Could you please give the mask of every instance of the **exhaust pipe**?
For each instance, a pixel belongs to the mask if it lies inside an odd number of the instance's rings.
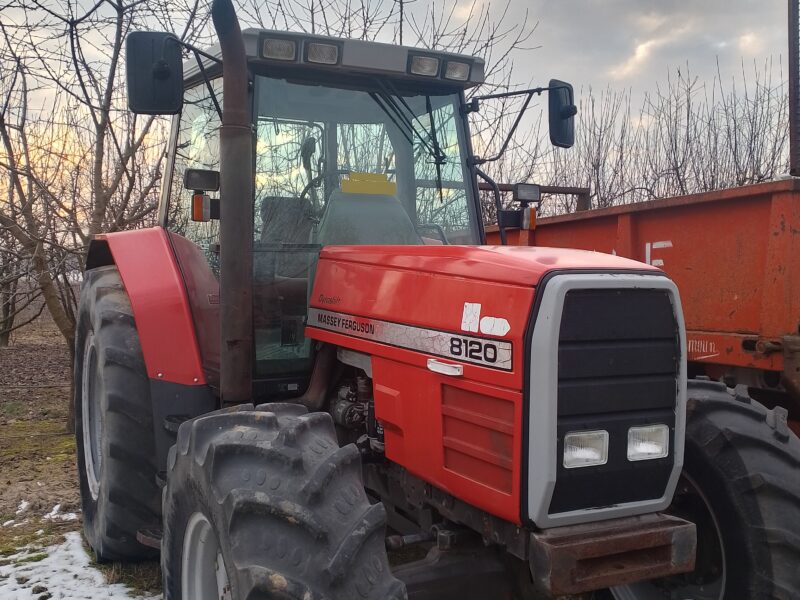
[[[250,120],[247,59],[240,26],[231,0],[214,0],[211,11],[212,19],[220,44],[223,63],[223,103],[220,133],[220,286],[221,320],[220,392],[223,405],[249,402],[252,397],[253,342],[252,276],[253,272],[252,237],[241,233],[251,231],[253,222],[253,137]]]

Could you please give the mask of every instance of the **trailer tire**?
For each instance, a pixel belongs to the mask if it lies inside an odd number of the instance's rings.
[[[107,266],[86,271],[79,302],[74,370],[75,427],[84,534],[99,561],[141,560],[157,556],[158,552],[141,544],[135,538],[139,529],[154,526],[160,522],[160,493],[156,480],[155,445],[149,382],[130,303],[116,267]]]
[[[385,510],[382,504],[370,504],[363,488],[359,450],[353,445],[339,447],[331,417],[326,413],[308,413],[304,406],[278,403],[255,406],[248,404],[217,411],[182,424],[168,460],[168,473],[163,502],[164,534],[162,541],[162,566],[165,600],[223,598],[234,600],[278,598],[284,600],[400,600],[406,598],[404,585],[392,576],[385,548]],[[195,549],[198,536],[206,541],[201,552]]]
[[[714,551],[723,557],[723,577],[714,584],[721,585],[720,596],[726,599],[800,599],[800,442],[787,426],[785,411],[767,409],[740,390],[730,390],[722,383],[693,379],[689,383],[684,474],[669,512],[694,520],[692,510],[686,510],[691,496],[682,496],[691,486],[695,487],[712,517],[712,522],[698,527],[698,570],[682,579],[691,587],[691,595],[679,585],[681,578],[672,578],[658,589],[677,591],[678,597],[711,598],[712,584],[706,580],[706,596],[696,586],[711,569]],[[655,597],[642,592],[648,584],[638,584],[613,590],[614,596],[623,599]]]
[[[720,382],[694,381],[689,384],[689,401],[687,419],[687,467],[711,503],[720,521],[728,568],[727,597],[766,598],[791,599],[800,597],[800,460],[800,441],[788,427],[785,410],[778,408],[769,410],[748,396],[742,387],[731,392]]]

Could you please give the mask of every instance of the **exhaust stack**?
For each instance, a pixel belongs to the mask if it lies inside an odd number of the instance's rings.
[[[220,134],[220,276],[221,332],[220,391],[223,405],[250,402],[252,395],[253,339],[252,314],[252,237],[241,233],[250,230],[253,217],[253,189],[252,158],[253,138],[250,121],[247,59],[240,26],[231,0],[214,0],[211,11],[212,19],[220,44],[223,63],[223,104]]]

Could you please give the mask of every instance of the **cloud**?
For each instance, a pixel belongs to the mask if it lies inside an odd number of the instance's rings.
[[[760,36],[752,32],[746,32],[738,37],[737,42],[737,46],[740,52],[745,55],[753,55],[761,53],[764,48],[764,42]]]
[[[668,40],[664,38],[655,38],[638,44],[635,49],[633,54],[626,60],[610,70],[610,75],[616,79],[623,79],[637,74],[648,61],[654,49],[664,45]]]
[[[646,41],[637,43],[632,54],[624,61],[609,69],[609,75],[614,79],[619,80],[640,74],[643,68],[648,65],[656,51],[667,46],[675,45],[688,35],[693,28],[691,19],[680,27],[673,27],[666,20],[662,20],[656,28],[667,30],[663,34],[652,37]],[[655,26],[656,22],[654,15],[647,15],[642,18],[653,20],[651,24]]]
[[[641,14],[633,16],[634,26],[639,30],[645,33],[651,33],[658,30],[669,21],[666,15],[650,12],[652,13]]]
[[[480,3],[476,0],[468,0],[464,2],[457,4],[454,9],[453,13],[456,18],[463,21],[480,12],[481,8]]]

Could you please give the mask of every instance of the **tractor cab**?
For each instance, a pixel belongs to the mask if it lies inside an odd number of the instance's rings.
[[[312,344],[303,334],[317,257],[325,245],[476,245],[484,242],[475,168],[481,161],[472,153],[468,116],[478,105],[466,102],[465,91],[484,82],[484,62],[480,58],[364,41],[250,29],[242,33],[247,60],[248,96],[246,104],[252,135],[252,198],[210,197],[219,188],[221,107],[225,104],[220,49],[202,52],[192,49],[195,57],[181,65],[178,47],[167,34],[135,33],[128,41],[129,77],[140,81],[129,85],[131,108],[138,112],[164,112],[168,103],[178,108],[173,118],[170,157],[161,198],[161,225],[199,247],[213,271],[219,276],[220,230],[219,214],[241,209],[247,213],[239,233],[251,238],[252,288],[253,381],[266,393],[290,396],[304,392],[313,364]],[[146,64],[161,64],[162,88],[142,96],[142,82],[158,81],[147,70]],[[207,335],[206,370],[215,371],[214,335]],[[173,79],[182,71],[181,98]],[[169,99],[162,94],[166,86],[172,86]],[[563,102],[572,105],[570,89]]]

